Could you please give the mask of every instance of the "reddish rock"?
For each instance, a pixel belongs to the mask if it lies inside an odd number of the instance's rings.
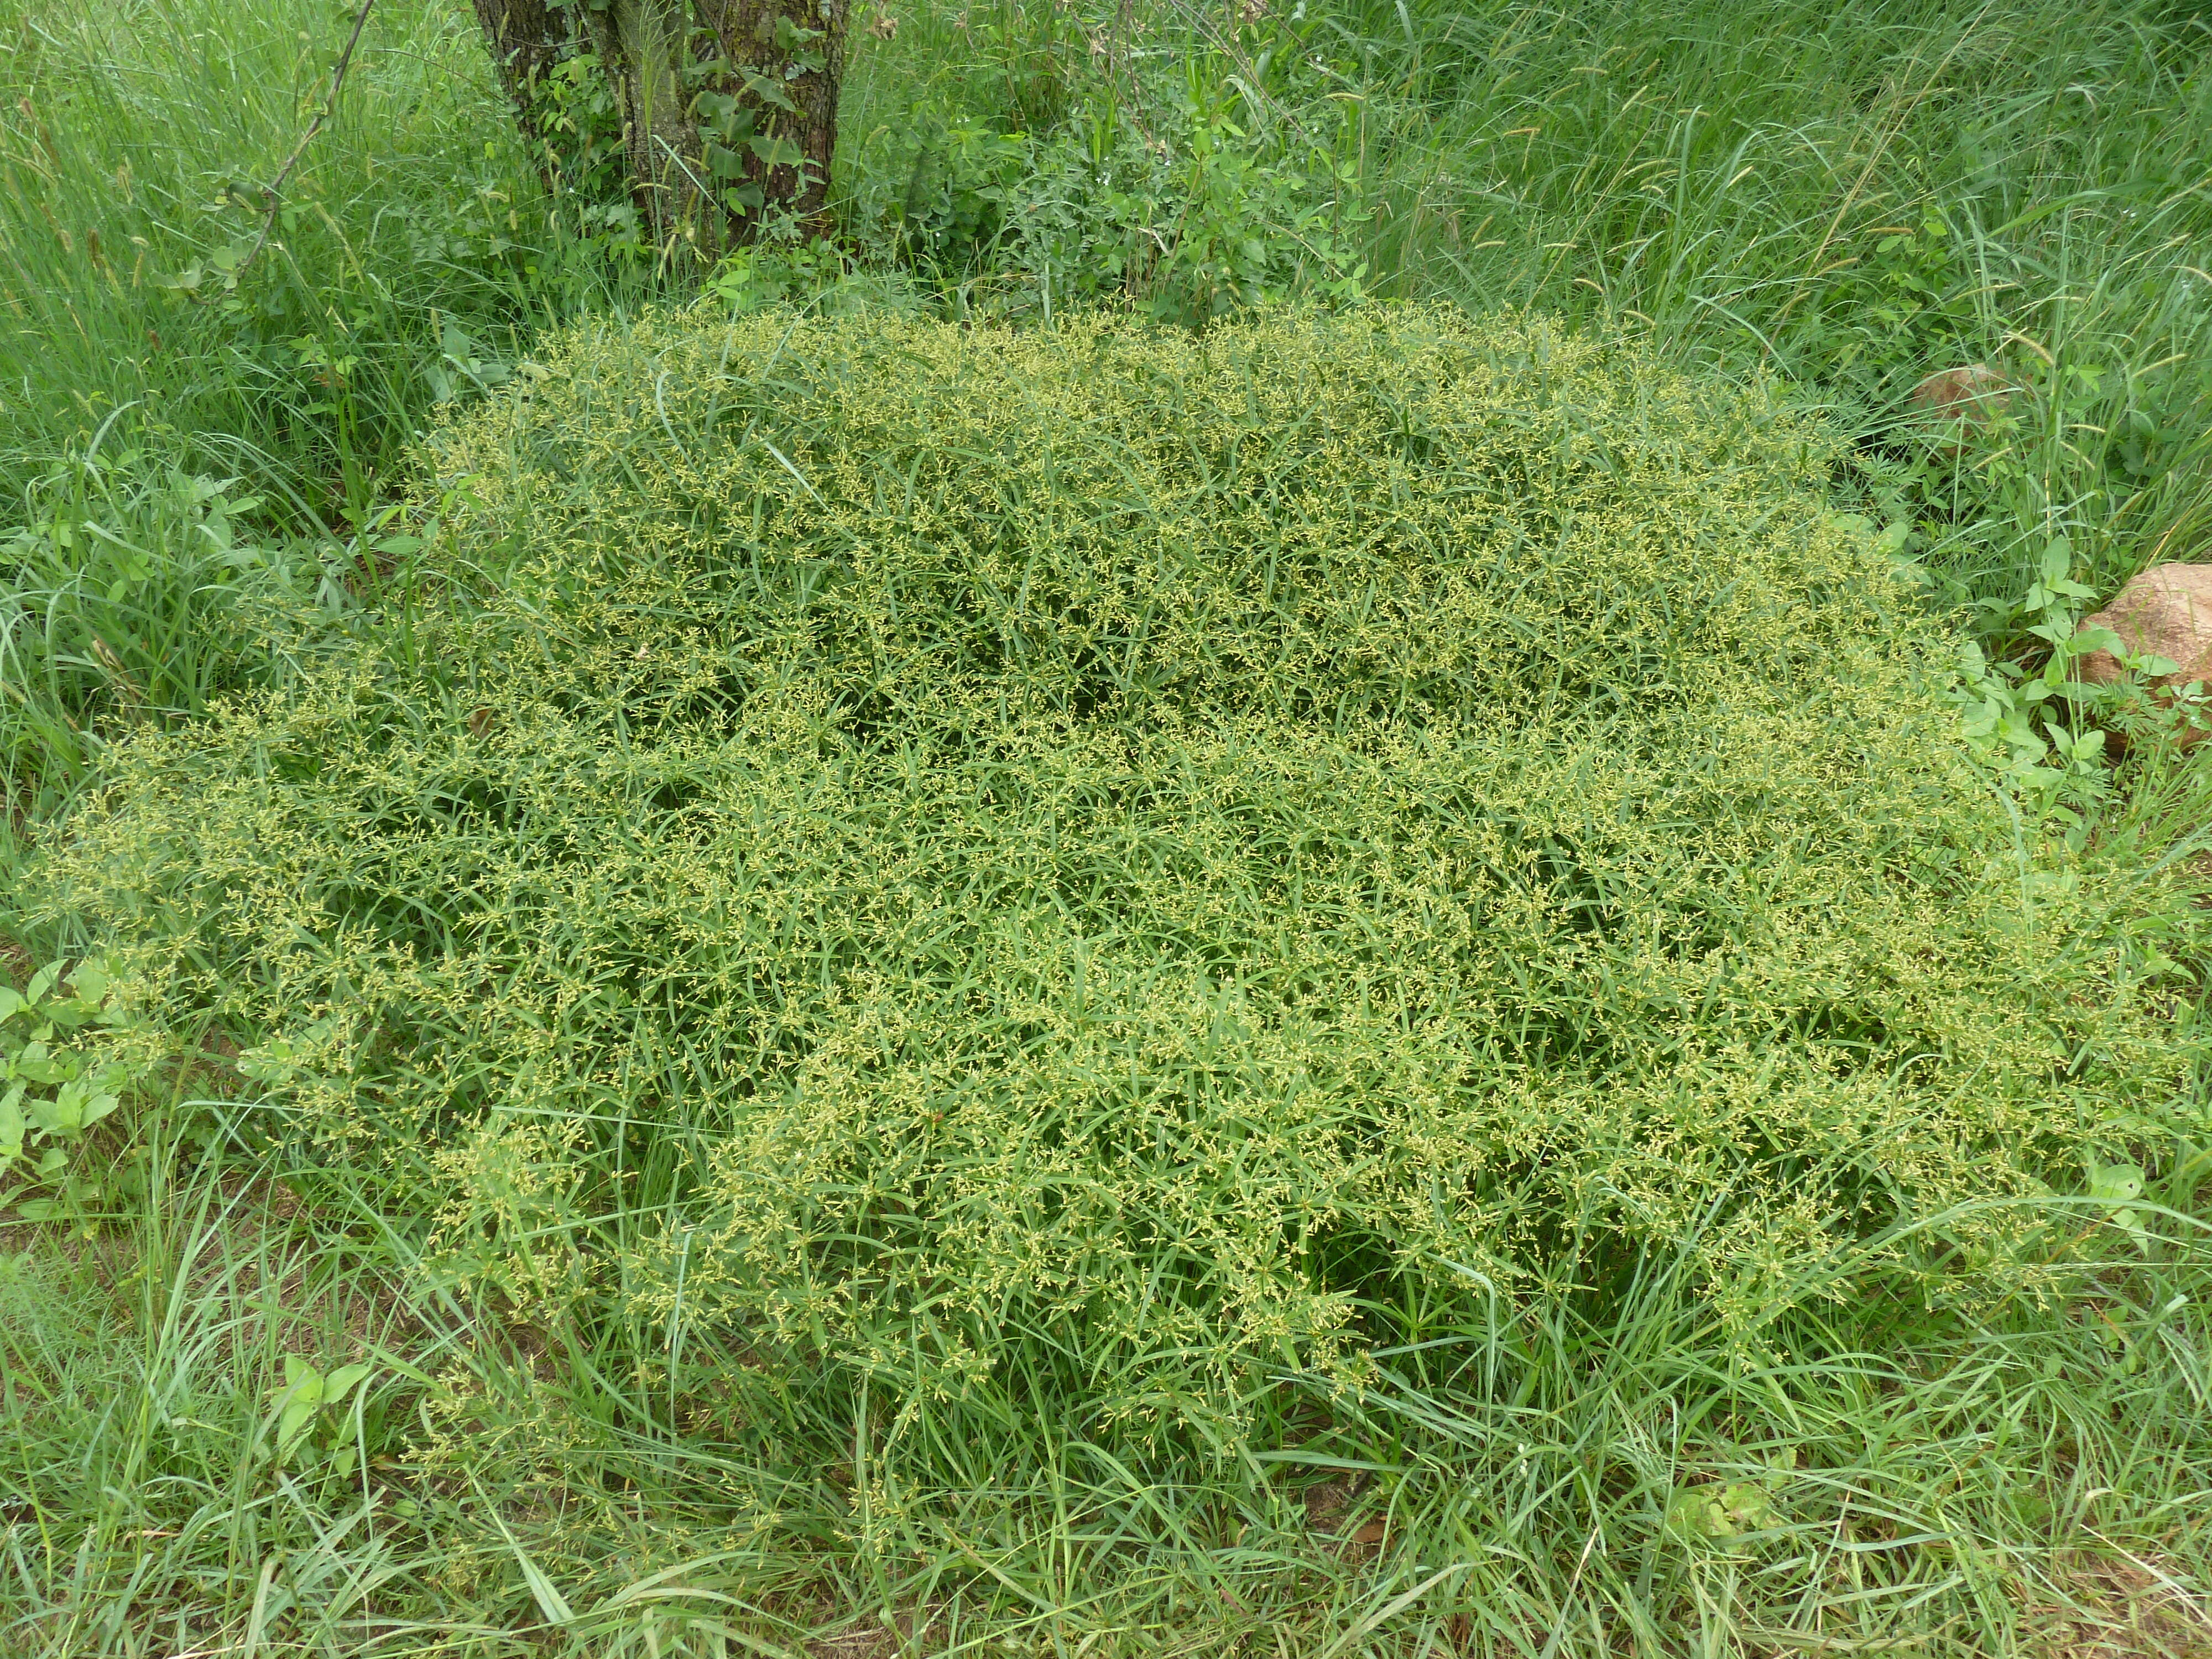
[[[1916,386],[1910,398],[1916,412],[1936,421],[1959,423],[1961,429],[1981,426],[2007,408],[2014,388],[2009,380],[1985,363],[1972,363],[1930,374]]]
[[[2130,652],[2165,658],[2178,665],[2177,672],[2150,680],[2154,687],[2185,687],[2196,681],[2212,687],[2212,565],[2176,562],[2154,566],[2127,582],[2104,609],[2084,619],[2083,628],[2103,626],[2118,635]],[[2077,661],[2077,672],[2084,680],[2103,684],[2121,678],[2126,672],[2112,653],[2101,650],[2087,653]],[[2186,726],[2177,739],[2185,744],[2196,743],[2212,732]]]

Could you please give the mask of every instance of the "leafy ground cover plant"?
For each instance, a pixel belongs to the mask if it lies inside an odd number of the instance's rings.
[[[0,984],[0,1206],[30,1221],[84,1221],[103,1198],[99,1182],[88,1173],[83,1154],[88,1136],[120,1106],[123,1096],[139,1082],[150,1053],[147,1044],[130,1042],[137,1022],[109,997],[110,976],[102,963],[88,959],[64,977],[64,964],[53,963],[34,974],[22,990]],[[121,1172],[126,1182],[143,1188],[143,1172],[126,1164]]]
[[[465,7],[380,3],[337,118],[304,161],[266,257],[240,264],[352,10],[162,0],[143,8],[0,0],[0,743],[11,797],[0,903],[19,897],[24,847],[55,827],[113,743],[186,728],[257,685],[290,688],[368,635],[386,720],[459,743],[507,745],[482,763],[378,771],[355,725],[346,777],[418,786],[430,826],[478,811],[486,854],[446,878],[365,865],[392,901],[347,896],[353,848],[398,843],[326,801],[320,866],[294,845],[278,859],[346,902],[370,905],[346,960],[459,918],[511,967],[405,1003],[489,1069],[421,1069],[448,1091],[413,1156],[373,1115],[417,1046],[325,1061],[321,1010],[272,1015],[273,1040],[234,1077],[220,1030],[195,1068],[137,1068],[53,1183],[17,1162],[0,1218],[0,1650],[675,1652],[2191,1652],[2206,1627],[2203,1153],[2168,1129],[2103,1139],[2082,1122],[2004,1152],[2055,1188],[2013,1266],[2042,1296],[1947,1306],[1957,1263],[1876,1230],[1826,1280],[1882,1291],[1727,1320],[1716,1264],[1744,1242],[1700,1226],[1656,1252],[1632,1248],[1600,1186],[1590,1231],[1516,1235],[1565,1183],[1510,1191],[1509,1267],[1558,1263],[1549,1283],[1369,1255],[1317,1234],[1322,1287],[1366,1286],[1334,1328],[1356,1349],[1333,1393],[1324,1370],[1268,1360],[1255,1387],[1210,1419],[1166,1389],[1103,1431],[1076,1406],[1129,1385],[1033,1317],[979,1382],[946,1362],[951,1340],[885,1359],[857,1340],[939,1287],[912,1270],[945,1259],[947,1217],[998,1223],[961,1261],[1004,1261],[1005,1219],[955,1186],[945,1127],[864,1151],[865,1180],[927,1173],[890,1198],[816,1186],[817,1288],[849,1285],[848,1360],[784,1368],[729,1289],[731,1217],[789,1218],[794,1196],[760,1180],[720,1190],[713,1150],[731,1141],[699,983],[707,943],[632,973],[669,993],[656,1027],[593,1001],[482,1014],[581,949],[552,927],[525,947],[451,889],[487,870],[491,890],[532,915],[559,907],[511,874],[541,819],[498,807],[523,726],[478,681],[528,700],[547,659],[509,611],[507,678],[471,670],[459,592],[495,590],[521,544],[428,520],[453,515],[430,489],[406,523],[390,495],[436,411],[517,376],[535,398],[539,323],[599,307],[615,313],[658,279],[613,173],[619,126],[578,81],[557,112],[559,166],[511,138]],[[1978,820],[2051,951],[2023,1004],[2099,981],[2086,963],[2135,964],[2115,1019],[2192,1018],[2201,963],[2172,900],[2206,817],[2200,769],[2139,741],[2115,764],[2096,727],[2127,713],[2057,690],[2079,617],[2148,560],[2189,556],[2205,526],[2202,19],[2154,1],[1182,8],[933,3],[877,6],[855,23],[838,240],[769,241],[717,275],[715,302],[1062,321],[1073,301],[1191,321],[1296,293],[1521,302],[1636,332],[1681,365],[1768,375],[1850,441],[1837,501],[1919,597],[1876,588],[1961,694],[1999,791]],[[1061,818],[1094,840],[1103,799],[1137,832],[1194,797],[1147,769],[1176,735],[1147,732],[1058,811],[1014,828],[1045,849],[958,902],[989,921],[1064,855]],[[553,1121],[485,1103],[527,1098],[546,1058],[649,1028],[690,1032],[690,1047],[633,1049]],[[2001,416],[1967,434],[1920,429],[1908,390],[1930,369],[1978,362],[2009,384]],[[546,751],[599,769],[689,717],[738,705],[706,679]],[[1003,1106],[1105,1086],[1029,1065],[1023,1004],[996,1044],[966,1035],[980,1097]],[[1240,935],[1108,859],[1163,957]],[[1225,997],[1214,1048],[1139,1054],[1141,1079],[1197,1073],[1281,1033],[1243,1030],[1279,981]],[[1005,791],[1066,774],[1032,757],[962,793],[917,790],[922,823],[1004,828]],[[697,776],[649,771],[608,781],[624,826],[698,815]],[[1260,851],[1224,833],[1191,878],[1277,903]],[[876,818],[819,814],[793,867],[882,845]],[[615,877],[665,861],[675,837],[607,830],[588,844]],[[1155,1377],[1250,1364],[1232,1317]],[[657,616],[726,641],[718,576]],[[334,1076],[368,1134],[313,1156]],[[1279,828],[1285,777],[1205,810]],[[351,982],[276,957],[276,982],[353,1007]],[[288,788],[313,780],[325,726],[271,759]],[[1380,784],[1329,810],[1422,819]],[[1066,955],[1023,941],[1041,990],[1065,989]],[[1553,981],[1620,1030],[1620,992]],[[1595,1091],[1539,1103],[1555,1142]],[[1145,945],[1100,945],[1114,986]],[[874,1231],[823,1238],[817,1224],[865,1212]],[[420,622],[417,575],[434,565],[434,628]],[[1204,1212],[1171,1188],[1146,1196],[1170,1217]],[[36,1039],[27,1014],[4,1024],[6,1054]]]
[[[468,1297],[634,1380],[637,1432],[714,1445],[740,1492],[724,1524],[774,1528],[769,1493],[810,1463],[845,1469],[833,1554],[887,1585],[975,1523],[975,1493],[1036,1477],[1047,1445],[1136,1492],[1230,1490],[1280,1522],[1277,1469],[1389,1467],[1406,1504],[1435,1504],[1510,1377],[1538,1376],[1533,1332],[1686,1329],[1729,1371],[1803,1350],[1840,1304],[1994,1329],[2100,1272],[2108,1216],[2185,1261],[2189,1224],[2104,1179],[2119,1164],[2165,1183],[2203,1140],[2195,1015],[2174,994],[2198,926],[2174,875],[2026,837],[1960,746],[1879,540],[1823,494],[1834,441],[1763,392],[1681,377],[1634,345],[1522,319],[1286,314],[1193,341],[1096,321],[1029,335],[885,318],[722,319],[714,308],[572,333],[519,388],[442,430],[431,462],[445,518],[410,630],[285,693],[129,744],[39,870],[36,917],[112,939],[135,1003],[179,1030],[212,1018],[265,1097],[251,1133],[392,1211],[424,1211],[416,1293]],[[464,1380],[437,1395],[448,1430],[409,1451],[435,1481],[469,1481],[496,1455],[576,1486],[608,1448],[590,1423],[547,1417],[490,1453],[496,1401]],[[1678,1492],[1601,1459],[1647,1498],[1650,1536],[1726,1547],[1781,1528],[1771,1467]]]

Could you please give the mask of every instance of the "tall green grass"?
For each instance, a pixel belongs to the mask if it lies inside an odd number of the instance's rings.
[[[1401,95],[1367,95],[1360,140],[1377,207],[1369,258],[1395,290],[1481,303],[1508,295],[1567,313],[1630,318],[1685,359],[1789,377],[1880,451],[1908,410],[1905,394],[1929,372],[1984,361],[2023,384],[2014,427],[1966,468],[1924,470],[1906,489],[1939,540],[1935,560],[1974,599],[2003,603],[2019,592],[2022,544],[2058,531],[2074,539],[2085,579],[2107,589],[2154,559],[2193,556],[2207,528],[2204,442],[2212,412],[2204,331],[2212,228],[2203,137],[2212,124],[2205,20],[2187,8],[2117,4],[1747,5],[1687,9],[1621,3],[1561,9],[1499,8],[1437,17],[1394,41],[1371,23],[1377,77]],[[1875,489],[1906,483],[1869,468]]]
[[[939,1455],[962,1501],[925,1520],[870,1477],[870,1423],[850,1400],[799,1385],[785,1403],[786,1460],[729,1455],[744,1425],[702,1413],[668,1423],[664,1390],[613,1364],[627,1343],[544,1334],[435,1290],[409,1229],[343,1198],[357,1176],[269,1167],[225,1142],[179,1160],[158,1116],[143,1126],[168,1182],[105,1242],[0,1256],[0,1346],[9,1427],[0,1491],[0,1643],[27,1656],[173,1656],[199,1651],[497,1656],[1012,1652],[1598,1655],[1897,1648],[1931,1655],[2185,1655],[2203,1650],[2207,1371],[2202,1271],[2171,1263],[2119,1267],[2057,1316],[2020,1309],[1973,1330],[1929,1324],[1876,1303],[1778,1331],[1772,1350],[1728,1358],[1663,1257],[1610,1297],[1601,1322],[1567,1302],[1466,1329],[1457,1347],[1382,1356],[1379,1384],[1287,1457],[1178,1482],[1133,1468],[1053,1424],[948,1414]],[[277,1465],[273,1449],[289,1355],[325,1370],[365,1360],[370,1380]]]
[[[409,445],[440,401],[501,378],[532,328],[573,297],[561,238],[512,137],[495,118],[483,52],[465,14],[438,5],[385,6],[331,123],[303,159],[272,222],[261,194],[327,89],[329,58],[343,35],[337,15],[198,3],[90,8],[30,3],[0,8],[0,498],[6,501],[0,562],[0,763],[17,810],[49,811],[94,763],[103,722],[192,718],[221,692],[282,678],[318,637],[343,637],[361,609],[377,556],[369,536]]]
[[[963,1406],[923,1415],[927,1502],[882,1460],[883,1401],[823,1374],[763,1374],[744,1344],[672,1352],[666,1323],[526,1317],[362,1161],[302,1151],[215,1042],[91,1143],[106,1197],[60,1221],[0,1230],[0,1651],[32,1654],[1046,1653],[1644,1653],[2186,1654],[2206,1647],[2212,1371],[2197,1177],[2186,1148],[2159,1154],[2146,1239],[2086,1199],[2051,1200],[2047,1219],[2085,1240],[2078,1274],[1963,1321],[1875,1295],[1731,1338],[1692,1282],[1703,1231],[1549,1298],[1391,1308],[1407,1335],[1358,1395],[1263,1403],[1276,1443],[1235,1466],[1137,1464],[1066,1421]],[[1404,5],[1212,9],[890,4],[896,30],[861,39],[846,104],[842,251],[768,247],[723,280],[731,305],[877,303],[1036,323],[1084,303],[1187,319],[1256,292],[1516,304],[1626,329],[1692,370],[1772,378],[1851,441],[1838,502],[1905,526],[1936,627],[1967,626],[2002,652],[2028,644],[2021,594],[2056,536],[2100,592],[2153,559],[2194,556],[2205,529],[2206,30],[2194,7],[2152,3]],[[348,19],[336,9],[0,0],[0,750],[10,793],[6,886],[125,742],[257,686],[288,690],[404,635],[425,523],[389,516],[416,434],[531,358],[541,325],[653,293],[654,272],[585,237],[507,134],[465,6],[380,4],[337,121],[310,152],[270,248],[228,285],[259,226],[257,190],[305,125]],[[2201,854],[2202,769],[2137,757],[2088,842],[2115,880],[2169,891]],[[592,1165],[585,1205],[618,1264],[659,1236],[701,1129],[684,1114],[638,1164]],[[1956,456],[1916,436],[1905,393],[1926,371],[1976,360],[2020,383],[2007,418]],[[558,1261],[574,1166],[516,1155],[494,1213]],[[360,1362],[371,1376],[282,1446],[300,1375]],[[670,1379],[721,1367],[749,1376],[750,1413]],[[2018,877],[2033,819],[1980,850]]]
[[[104,427],[103,452],[137,448],[195,472],[282,483],[286,498],[269,505],[331,526],[366,518],[437,398],[470,382],[452,358],[511,362],[557,291],[558,243],[513,136],[493,118],[483,50],[465,9],[422,3],[382,6],[331,121],[288,183],[270,241],[244,270],[265,217],[263,192],[325,93],[343,20],[330,7],[289,13],[180,0],[150,5],[83,7],[9,0],[0,24],[0,464],[14,496],[55,457],[87,449]]]
[[[866,54],[856,70],[850,210],[858,225],[896,221],[973,251],[944,274],[950,303],[989,301],[1030,316],[1083,286],[1079,257],[1140,244],[1267,245],[1261,275],[1291,289],[1364,265],[1373,293],[1629,322],[1683,361],[1787,378],[1869,444],[1869,488],[1928,520],[1951,597],[2003,604],[2025,588],[2039,538],[2067,534],[2089,580],[2108,588],[2153,558],[2187,556],[2204,532],[2205,292],[2212,234],[2204,160],[2206,23],[2187,9],[2126,3],[1662,6],[1619,0],[1580,7],[1280,7],[1246,26],[1194,9],[1066,27],[1014,8],[906,13],[897,51]],[[1993,363],[2022,385],[2008,429],[1967,468],[1884,466],[1922,377],[1971,361]],[[1008,163],[975,135],[1021,131],[1041,101],[1061,112],[1057,132]],[[1146,143],[1176,154],[1158,191],[1143,181]],[[1194,135],[1224,122],[1242,134],[1205,159]],[[1218,199],[1206,188],[1240,165],[1243,190]]]

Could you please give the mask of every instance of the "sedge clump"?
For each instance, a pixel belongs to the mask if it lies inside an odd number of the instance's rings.
[[[112,941],[137,1006],[229,1030],[285,1133],[383,1174],[392,1205],[429,1213],[444,1268],[549,1320],[590,1304],[653,1334],[640,1364],[768,1399],[796,1376],[862,1378],[879,1401],[1044,1390],[1086,1432],[1233,1449],[1258,1398],[1286,1375],[1358,1383],[1368,1350],[1519,1297],[1599,1293],[1652,1251],[1684,1263],[1721,1322],[1746,1334],[1803,1298],[1890,1289],[1988,1297],[2033,1278],[2027,1199],[2177,1109],[2193,1063],[2090,861],[2024,845],[1963,749],[1867,526],[1827,509],[1832,436],[1763,391],[1686,378],[1636,346],[1532,318],[1279,313],[1193,337],[1097,319],[1029,334],[898,319],[672,314],[574,330],[515,383],[438,433],[423,464],[447,502],[419,607],[355,661],[182,733],[136,739],[44,866],[42,904]],[[642,1246],[613,1259],[601,1229],[651,1212]]]

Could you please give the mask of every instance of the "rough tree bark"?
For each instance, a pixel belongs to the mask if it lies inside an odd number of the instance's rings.
[[[569,43],[569,28],[564,15],[542,0],[474,0],[475,9],[486,39],[500,86],[512,106],[525,137],[535,147],[542,140],[535,114],[538,90]]]
[[[750,113],[764,143],[749,143],[741,153],[744,183],[759,191],[764,203],[826,228],[824,211],[833,161],[844,58],[848,9],[845,0],[696,0],[702,21],[713,33],[727,70],[722,90]]]
[[[631,191],[643,224],[657,241],[680,234],[708,249],[749,238],[765,219],[789,214],[824,231],[845,48],[847,0],[473,0],[501,83],[533,146],[550,140],[537,108],[540,90],[554,65],[582,49],[590,51],[617,97]]]

